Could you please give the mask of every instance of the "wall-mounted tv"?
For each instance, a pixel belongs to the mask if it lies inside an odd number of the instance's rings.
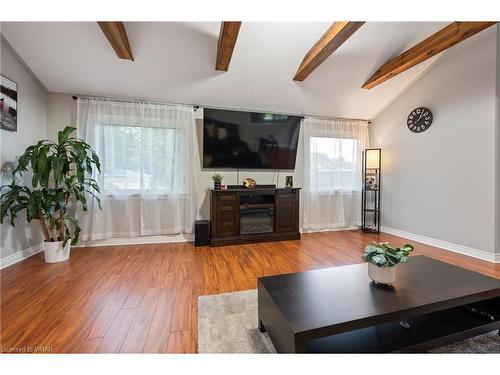
[[[289,115],[238,111],[204,108],[203,142],[203,168],[276,169],[288,170],[295,169],[295,165],[300,126],[302,117]]]

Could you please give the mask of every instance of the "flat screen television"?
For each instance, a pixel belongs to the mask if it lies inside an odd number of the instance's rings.
[[[203,142],[203,168],[229,168],[290,170],[295,169],[295,165],[301,117],[289,115],[239,111],[204,108]]]

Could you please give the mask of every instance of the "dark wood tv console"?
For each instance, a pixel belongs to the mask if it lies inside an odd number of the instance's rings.
[[[211,197],[210,201],[211,229],[211,245],[215,246],[268,241],[291,240],[300,239],[299,226],[299,194],[300,188],[263,188],[257,187],[252,189],[240,188],[234,188],[226,190],[210,190]]]

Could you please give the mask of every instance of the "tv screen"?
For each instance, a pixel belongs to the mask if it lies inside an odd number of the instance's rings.
[[[204,113],[203,142],[203,168],[234,168],[257,169],[294,169],[296,157],[301,117],[281,114],[248,112],[205,108]]]

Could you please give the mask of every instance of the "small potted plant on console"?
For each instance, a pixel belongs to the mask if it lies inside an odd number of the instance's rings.
[[[221,183],[223,179],[223,176],[217,173],[211,177],[214,183],[214,190],[221,190]]]
[[[368,274],[371,280],[376,284],[391,285],[395,283],[396,279],[396,266],[401,263],[406,263],[410,254],[415,248],[410,244],[406,244],[399,248],[391,246],[389,243],[381,243],[373,242],[373,244],[366,246],[365,253],[361,258],[368,263]]]

